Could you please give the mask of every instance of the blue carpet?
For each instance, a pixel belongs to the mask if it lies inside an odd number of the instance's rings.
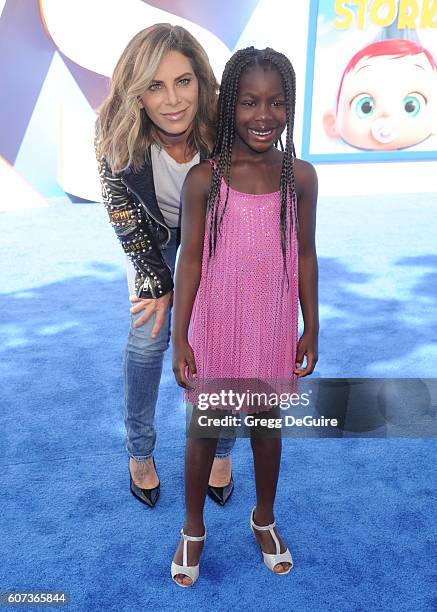
[[[158,441],[156,460],[162,483],[160,504],[152,511],[139,504],[129,494],[127,460],[124,448],[121,361],[129,320],[123,256],[100,206],[62,204],[45,209],[1,214],[1,253],[4,272],[0,296],[1,403],[2,435],[0,440],[2,500],[1,531],[0,590],[65,590],[71,594],[71,610],[138,611],[148,609],[229,611],[238,608],[277,611],[426,611],[435,609],[435,496],[436,451],[434,439],[285,439],[276,513],[281,532],[293,552],[295,567],[289,577],[273,577],[264,566],[247,523],[255,496],[249,440],[239,440],[234,453],[235,494],[223,510],[207,501],[206,516],[208,539],[202,559],[201,577],[193,589],[180,589],[170,581],[169,568],[183,517],[182,481],[184,434],[184,413],[167,354],[157,413]],[[319,205],[318,231],[321,317],[320,360],[316,370],[319,376],[434,376],[437,369],[437,255],[435,245],[433,196],[409,196],[382,199],[324,200]]]

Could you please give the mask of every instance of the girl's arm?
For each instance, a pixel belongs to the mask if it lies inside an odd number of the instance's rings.
[[[298,209],[299,231],[298,239],[299,297],[304,323],[304,332],[299,340],[294,371],[300,377],[312,374],[318,358],[318,336],[319,328],[318,305],[318,267],[315,240],[316,216],[316,209],[318,189],[317,176],[314,167],[310,164],[301,160],[296,160],[296,180],[298,187]],[[305,355],[306,357],[306,367],[301,367]]]
[[[197,292],[201,276],[202,261],[207,199],[211,180],[211,171],[210,166],[206,161],[192,168],[187,175],[181,193],[181,245],[176,273],[176,280],[174,298],[173,329],[172,333],[173,351],[173,370],[178,385],[187,388],[193,387],[185,373],[187,365],[191,376],[196,377],[196,368],[194,354],[188,342],[188,330],[194,302]]]

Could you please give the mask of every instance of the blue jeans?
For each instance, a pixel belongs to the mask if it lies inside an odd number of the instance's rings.
[[[124,368],[125,403],[126,448],[129,455],[139,461],[147,459],[153,455],[156,441],[155,421],[155,410],[162,370],[164,354],[170,343],[171,313],[168,309],[163,327],[155,338],[151,338],[151,332],[155,319],[154,314],[145,325],[135,329],[132,324],[141,315],[131,315],[131,323],[125,355]],[[178,246],[177,230],[171,229],[172,236],[169,243],[162,253],[174,276],[176,254]],[[219,440],[217,445],[216,456],[222,458],[230,454],[236,438],[224,438]],[[133,268],[129,268],[128,275],[132,281]],[[132,282],[130,291],[132,293]]]

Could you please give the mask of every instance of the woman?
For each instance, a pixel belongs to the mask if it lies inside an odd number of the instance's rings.
[[[150,507],[156,505],[160,484],[153,457],[156,439],[154,417],[164,353],[169,344],[170,314],[173,292],[173,278],[176,252],[180,241],[180,191],[188,170],[208,155],[213,143],[218,86],[204,50],[192,35],[182,27],[165,24],[157,24],[138,33],[128,44],[115,67],[109,95],[100,109],[96,133],[96,149],[104,203],[117,236],[128,257],[128,281],[131,307],[131,323],[125,356],[124,368],[126,447],[129,455],[130,489],[135,497]],[[234,439],[223,439],[219,443],[210,478],[209,495],[223,506],[233,490],[230,455]]]

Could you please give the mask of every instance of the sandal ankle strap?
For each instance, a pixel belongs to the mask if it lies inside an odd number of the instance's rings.
[[[254,507],[252,511],[251,520],[252,525],[256,530],[261,531],[273,530],[276,525],[276,521],[273,521],[270,525],[262,526],[257,525],[253,520],[254,514],[256,507]]]
[[[183,566],[187,566],[188,564],[188,542],[201,542],[205,540],[206,536],[206,529],[205,527],[205,532],[203,536],[190,536],[184,533],[183,528],[181,530],[181,535],[183,539]]]
[[[258,531],[269,531],[272,538],[275,544],[276,555],[280,555],[280,544],[278,539],[274,531],[276,525],[276,521],[266,526],[262,526],[256,525],[253,519],[256,507],[254,507],[252,511],[251,518],[251,524],[254,529]]]
[[[183,528],[182,528],[180,533],[184,541],[188,541],[197,542],[204,541],[206,537],[206,529],[205,527],[205,532],[203,536],[191,536],[184,533]]]

